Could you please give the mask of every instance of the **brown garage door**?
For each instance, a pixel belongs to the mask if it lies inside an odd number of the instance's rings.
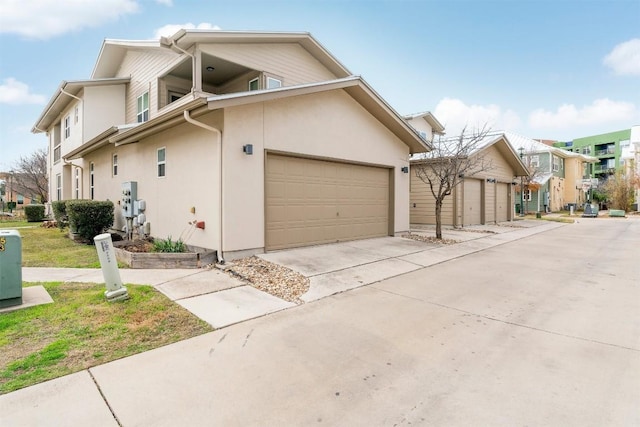
[[[508,221],[509,215],[510,204],[509,203],[509,197],[510,185],[503,183],[497,183],[497,191],[496,214],[496,218],[497,222],[503,222]]]
[[[485,217],[485,224],[495,223],[496,219],[496,184],[492,182],[486,181],[484,183],[484,195]]]
[[[464,211],[463,218],[463,225],[474,225],[481,224],[481,184],[480,180],[472,179],[465,179],[464,184],[464,192],[463,207]]]
[[[389,170],[382,168],[268,154],[266,165],[266,249],[271,250],[374,237],[385,236],[389,234]]]

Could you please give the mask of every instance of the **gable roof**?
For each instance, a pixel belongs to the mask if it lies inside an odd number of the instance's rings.
[[[69,104],[73,98],[79,94],[85,87],[98,86],[106,86],[129,83],[130,78],[112,78],[66,81],[62,81],[58,88],[54,93],[33,126],[31,132],[34,133],[40,133],[45,132]]]
[[[430,151],[431,146],[391,107],[359,76],[352,76],[346,78],[274,89],[242,92],[197,99],[190,103],[161,115],[129,130],[114,136],[109,140],[119,145],[133,142],[169,127],[163,123],[170,121],[172,126],[184,120],[181,115],[183,111],[194,109],[201,105],[206,104],[208,110],[215,110],[229,107],[273,100],[334,90],[343,90],[408,146],[411,154]]]
[[[92,78],[114,77],[128,50],[170,49],[175,52],[180,54],[187,50],[196,43],[214,44],[219,43],[229,44],[240,43],[263,44],[272,43],[297,43],[339,78],[353,74],[326,49],[308,32],[271,32],[182,29],[169,37],[163,37],[159,40],[125,40],[105,39],[102,46],[92,73]]]
[[[504,133],[497,133],[499,134],[490,133],[475,142],[469,154],[471,156],[479,154],[491,147],[495,147],[497,150],[513,170],[515,176],[529,176],[528,169],[514,148],[510,141]],[[432,159],[432,153],[423,153],[415,155],[411,157],[411,163],[427,162]],[[449,144],[455,144],[459,142],[459,137],[452,137],[448,138],[439,138],[436,143],[448,145]],[[470,135],[464,139],[471,141],[474,136]]]
[[[562,158],[577,158],[582,161],[591,163],[599,161],[595,157],[573,152],[544,144],[545,143],[508,131],[501,131],[497,132],[492,132],[491,135],[505,134],[515,150],[519,153],[522,148],[524,154],[551,153]]]
[[[419,118],[423,118],[430,126],[432,128],[432,132],[436,134],[443,135],[445,134],[445,130],[444,126],[440,123],[432,113],[428,111],[423,112],[411,114],[404,117],[406,120],[410,120]]]

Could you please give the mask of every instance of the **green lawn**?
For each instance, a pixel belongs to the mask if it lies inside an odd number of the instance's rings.
[[[22,237],[22,253],[23,267],[60,267],[83,268],[99,268],[100,266],[95,246],[77,243],[67,237],[67,230],[62,231],[56,228],[43,228],[40,223],[28,223],[24,221],[1,221],[0,228],[16,228]]]
[[[199,335],[212,330],[210,326],[167,298],[150,286],[128,286],[129,300],[113,303],[105,301],[103,284],[57,283],[35,283],[30,285],[43,285],[54,300],[53,304],[42,305],[0,314],[0,394],[8,392],[114,360]]]

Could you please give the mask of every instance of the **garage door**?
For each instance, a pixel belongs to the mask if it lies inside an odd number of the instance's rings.
[[[496,218],[497,222],[503,222],[508,221],[509,215],[510,204],[509,203],[509,197],[510,185],[503,183],[498,183],[497,187]]]
[[[485,214],[485,224],[495,223],[496,219],[496,184],[492,182],[484,182],[485,188],[484,194]]]
[[[471,179],[466,179],[464,182],[464,192],[463,207],[464,211],[463,218],[463,225],[474,225],[481,224],[481,183],[479,180]]]
[[[387,236],[389,232],[389,169],[382,168],[268,154],[266,166],[266,186],[265,190],[266,212],[266,249],[271,250],[374,237]]]

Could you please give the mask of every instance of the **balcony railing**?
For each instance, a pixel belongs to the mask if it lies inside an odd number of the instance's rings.
[[[615,148],[606,148],[608,149],[604,149],[596,150],[596,155],[599,156],[611,155],[615,155]]]

